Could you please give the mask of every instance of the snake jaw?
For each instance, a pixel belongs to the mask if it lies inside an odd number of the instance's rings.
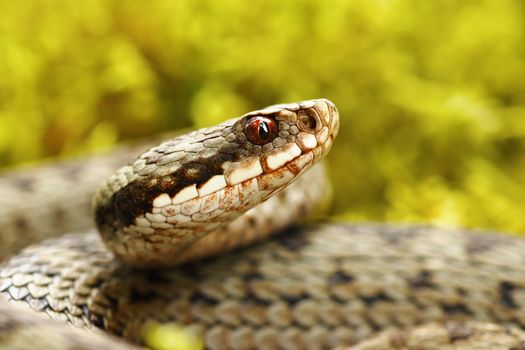
[[[338,115],[333,103],[324,99],[274,106],[253,112],[211,128],[203,129],[164,143],[142,154],[132,164],[122,168],[102,185],[96,196],[96,223],[107,246],[122,260],[135,266],[164,265],[173,265],[187,259],[185,251],[190,248],[196,250],[202,238],[227,225],[245,212],[282,190],[323,157],[331,147],[331,143],[337,133]],[[262,136],[255,134],[262,131]]]

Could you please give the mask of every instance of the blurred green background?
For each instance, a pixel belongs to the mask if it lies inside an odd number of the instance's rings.
[[[424,222],[449,226],[483,227],[525,233],[525,2],[516,0],[452,0],[266,1],[112,0],[62,1],[0,1],[0,167],[4,167],[48,157],[80,155],[122,141],[182,127],[205,126],[271,104],[326,96],[337,104],[342,117],[340,135],[328,159],[336,192],[334,216],[340,219],[357,220]]]

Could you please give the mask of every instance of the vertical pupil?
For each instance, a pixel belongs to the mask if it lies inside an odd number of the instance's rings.
[[[269,126],[267,122],[263,121],[262,120],[259,124],[259,130],[258,130],[260,138],[263,140],[265,140],[269,137],[270,133]]]

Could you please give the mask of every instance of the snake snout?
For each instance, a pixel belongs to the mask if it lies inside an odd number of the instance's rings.
[[[324,98],[322,99],[312,100],[301,102],[299,104],[300,108],[297,112],[297,125],[302,132],[313,134],[317,140],[318,145],[320,145],[322,149],[322,154],[326,154],[331,147],[333,141],[337,135],[339,127],[339,115],[335,104],[329,100]]]

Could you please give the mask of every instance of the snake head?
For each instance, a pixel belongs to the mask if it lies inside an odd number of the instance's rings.
[[[119,258],[133,265],[176,264],[181,260],[182,252],[190,247],[194,248],[203,237],[226,226],[242,214],[284,189],[306,170],[316,163],[328,152],[337,133],[339,124],[338,114],[334,104],[326,99],[319,99],[295,103],[271,106],[225,122],[214,127],[199,130],[162,143],[139,156],[134,162],[120,169],[99,188],[95,197],[95,213],[97,226],[106,244]]]

